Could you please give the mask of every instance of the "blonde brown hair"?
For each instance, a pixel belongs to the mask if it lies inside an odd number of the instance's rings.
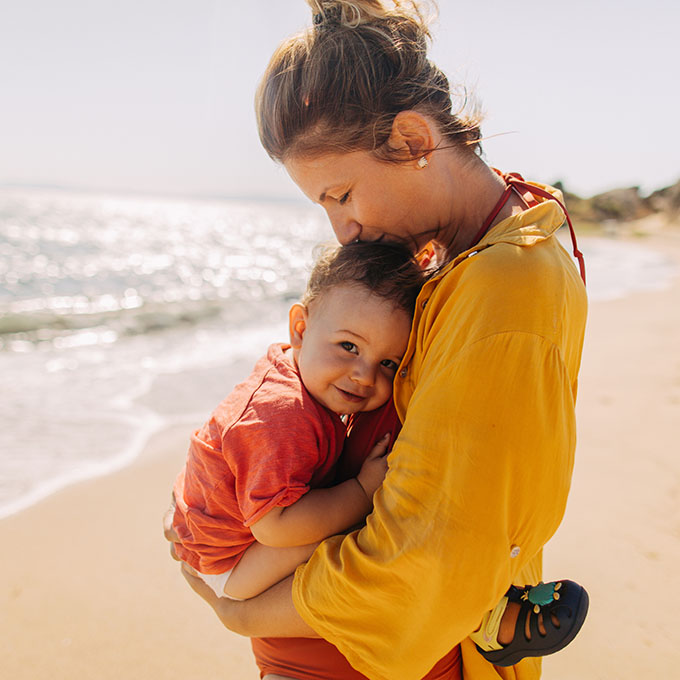
[[[427,45],[430,35],[421,0],[393,0],[389,4],[380,0],[307,0],[314,14],[314,26],[283,42],[273,55],[258,89],[256,100],[256,112],[260,138],[265,149],[274,160],[282,162],[291,157],[308,157],[328,152],[370,151],[383,160],[411,160],[398,156],[387,144],[395,117],[400,111],[415,110],[433,119],[447,140],[446,146],[456,146],[480,153],[480,130],[478,117],[452,111],[451,94],[447,78],[427,57]]]
[[[354,242],[345,246],[331,245],[324,247],[317,259],[310,275],[305,293],[302,299],[303,304],[308,305],[336,286],[345,285],[360,286],[372,293],[392,303],[395,308],[405,311],[409,316],[413,316],[416,300],[427,276],[406,246],[396,243],[370,243]]]

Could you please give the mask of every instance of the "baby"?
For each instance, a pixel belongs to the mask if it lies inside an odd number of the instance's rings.
[[[179,538],[175,554],[220,597],[246,599],[257,595],[284,578],[309,557],[321,540],[359,525],[372,510],[372,498],[387,472],[388,426],[378,433],[380,440],[364,448],[356,473],[338,484],[337,465],[349,429],[365,412],[391,412],[392,383],[407,347],[414,307],[426,275],[407,249],[399,245],[358,243],[327,250],[314,266],[303,301],[292,306],[289,313],[290,344],[273,344],[251,373],[217,408],[207,423],[192,436],[187,461],[174,486],[175,510],[173,527]],[[538,654],[536,649],[513,651],[511,644],[515,627],[524,629],[525,616],[518,620],[520,607],[511,590],[497,607],[485,616],[478,643],[494,663],[516,663],[522,656]],[[550,649],[539,648],[538,655],[558,650],[577,633],[579,626],[551,630]],[[561,584],[546,584],[541,605],[581,587],[566,581]],[[400,424],[393,415],[393,437]]]

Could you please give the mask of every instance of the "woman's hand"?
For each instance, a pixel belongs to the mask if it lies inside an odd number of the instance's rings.
[[[179,538],[173,527],[173,521],[176,505],[175,498],[173,494],[170,506],[164,515],[163,520],[164,537],[170,542],[170,553],[172,558],[180,562],[183,575],[193,590],[211,606],[224,626],[236,633],[248,635],[242,628],[238,614],[238,605],[244,603],[226,598],[218,598],[210,587],[198,576],[192,567],[179,559],[175,549],[175,544],[179,542]]]
[[[293,576],[288,577],[260,595],[246,601],[237,601],[226,598],[218,598],[213,591],[201,578],[194,575],[192,569],[178,558],[174,546],[180,541],[172,525],[175,510],[174,494],[169,508],[163,518],[164,537],[171,543],[170,553],[173,559],[180,561],[183,575],[193,590],[211,606],[224,626],[230,630],[241,635],[252,637],[318,637],[317,633],[304,622],[295,609],[292,599],[292,586]]]
[[[165,513],[163,517],[163,524],[164,536],[170,543],[170,553],[172,558],[179,561],[178,557],[175,550],[175,543],[179,543],[179,538],[173,527],[173,522],[176,506],[176,499],[175,501],[174,491],[171,498],[171,505]]]
[[[302,619],[295,609],[292,600],[292,586],[293,576],[288,577],[260,595],[248,600],[238,601],[227,598],[218,598],[210,587],[205,584],[199,577],[193,576],[182,564],[182,573],[192,589],[211,606],[224,626],[233,632],[250,637],[320,637]]]
[[[218,598],[214,592],[200,577],[196,576],[194,570],[183,562],[181,562],[182,574],[193,590],[211,606],[224,626],[233,632],[243,635],[249,635],[248,631],[244,629],[239,610],[239,605],[243,605],[246,601],[238,601],[227,598]]]

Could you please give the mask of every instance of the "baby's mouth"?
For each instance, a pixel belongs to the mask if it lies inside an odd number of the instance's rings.
[[[365,400],[367,398],[364,396],[358,395],[354,393],[344,390],[336,386],[336,388],[339,392],[343,398],[350,402],[354,403],[358,403]]]

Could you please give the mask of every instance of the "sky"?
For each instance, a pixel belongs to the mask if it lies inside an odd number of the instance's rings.
[[[252,104],[257,83],[277,43],[311,22],[305,0],[0,0],[0,184],[26,184],[170,195],[300,198],[299,190],[260,147]],[[546,182],[562,180],[568,189],[586,196],[616,187],[639,186],[645,193],[680,180],[680,91],[678,87],[680,4],[677,0],[572,0],[568,3],[440,0],[431,57],[453,82],[473,93],[485,113],[484,127],[486,161],[504,170],[521,172],[526,178]]]

